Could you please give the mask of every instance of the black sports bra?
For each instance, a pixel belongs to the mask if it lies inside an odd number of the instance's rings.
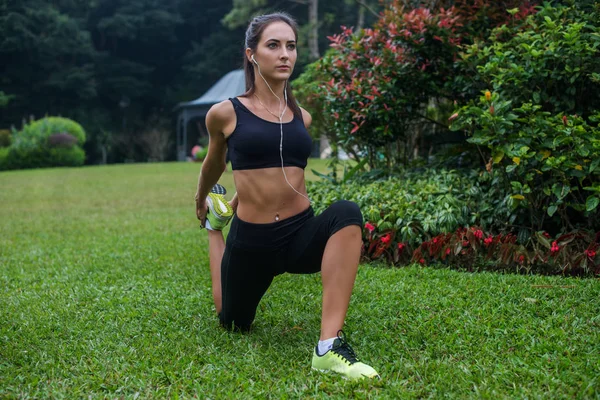
[[[252,113],[236,98],[230,98],[236,114],[237,120],[236,126],[232,134],[227,139],[229,159],[231,160],[233,170],[242,170],[281,167],[280,148],[281,131],[279,123],[265,120]],[[301,119],[294,116],[293,120],[287,123],[283,123],[283,166],[293,166],[305,169],[312,147],[312,140]]]

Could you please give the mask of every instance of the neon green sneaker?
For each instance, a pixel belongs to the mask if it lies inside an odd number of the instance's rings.
[[[344,378],[354,380],[358,379],[379,377],[378,373],[370,366],[359,361],[351,346],[347,342],[343,336],[343,332],[339,331],[331,349],[322,355],[318,355],[318,345],[314,351],[312,361],[312,369],[318,370],[324,372],[334,371],[341,374]]]
[[[226,190],[221,184],[216,184],[208,195],[207,200],[208,208],[206,224],[205,225],[207,229],[211,230],[220,231],[224,229],[233,216],[233,210],[231,206],[224,196],[226,194]]]

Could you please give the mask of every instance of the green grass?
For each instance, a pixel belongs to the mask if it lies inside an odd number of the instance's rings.
[[[321,289],[319,275],[278,277],[260,305],[252,335],[229,334],[218,327],[211,298],[206,233],[198,229],[193,200],[200,164],[167,163],[6,172],[0,174],[0,398],[191,398],[441,398],[600,398],[600,281],[592,279],[464,273],[432,268],[385,269],[361,266],[345,328],[360,358],[379,369],[381,381],[354,383],[310,370],[311,351],[319,335]],[[233,186],[230,172],[221,180],[229,189]],[[324,170],[324,162],[313,162],[307,167]]]

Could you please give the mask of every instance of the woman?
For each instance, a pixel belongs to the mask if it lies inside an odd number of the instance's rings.
[[[202,167],[196,197],[196,214],[204,227],[208,212],[223,215],[216,206],[220,199],[210,192],[225,169],[225,157],[228,148],[237,192],[230,204],[235,211],[226,245],[219,227],[212,226],[208,232],[213,296],[221,324],[229,329],[248,330],[255,317],[257,306],[275,276],[282,273],[313,273],[321,271],[323,287],[322,321],[320,339],[313,353],[312,365],[314,369],[338,372],[349,378],[376,377],[377,373],[373,368],[359,361],[341,333],[358,267],[361,245],[362,216],[357,204],[346,201],[336,202],[318,216],[314,216],[305,187],[304,171],[311,148],[311,140],[307,130],[311,122],[311,114],[297,105],[288,82],[296,62],[297,24],[288,14],[279,13],[255,17],[246,31],[244,67],[246,75],[246,94],[212,106],[205,118],[210,140],[207,155]]]

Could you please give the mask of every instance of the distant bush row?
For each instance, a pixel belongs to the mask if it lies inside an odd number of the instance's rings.
[[[85,131],[78,123],[69,119],[58,117],[47,117],[26,124],[21,131],[0,130],[0,170],[6,170],[68,166],[82,166],[85,160],[85,153],[82,146],[86,139]]]

